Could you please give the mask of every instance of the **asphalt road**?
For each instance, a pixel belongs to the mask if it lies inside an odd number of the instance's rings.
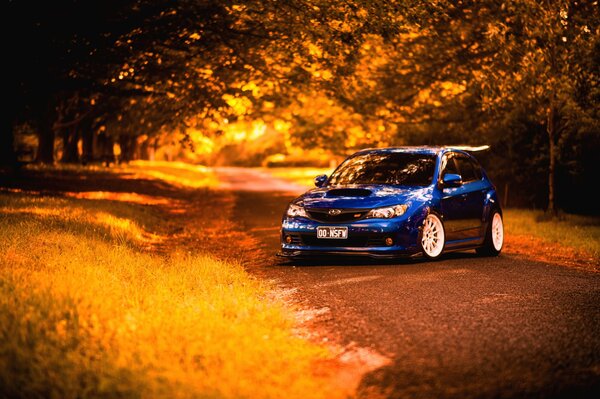
[[[279,283],[283,287],[296,290],[296,298],[319,312],[318,326],[342,345],[360,345],[389,357],[392,363],[368,373],[363,377],[357,392],[357,397],[408,398],[600,398],[600,274],[529,261],[505,254],[495,258],[480,258],[469,252],[454,254],[436,262],[409,260],[384,263],[364,260],[342,259],[324,262],[319,260],[306,264],[291,264],[276,258],[280,217],[287,203],[302,188],[277,181],[249,169],[216,169],[224,184],[223,188],[234,191],[237,199],[235,213],[241,227],[257,238],[264,256],[260,265],[255,265],[256,272]]]

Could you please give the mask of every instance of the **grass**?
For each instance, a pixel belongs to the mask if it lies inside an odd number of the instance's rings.
[[[293,335],[294,319],[291,310],[269,294],[269,286],[249,276],[239,264],[223,262],[204,254],[182,254],[154,255],[146,249],[161,240],[164,220],[152,207],[106,199],[52,198],[19,193],[0,193],[0,361],[0,397],[41,397],[82,398],[92,397],[213,398],[323,398],[340,396],[328,384],[326,377],[314,371],[320,360],[329,356],[326,351]]]
[[[507,234],[524,235],[533,236],[545,242],[556,243],[571,248],[586,252],[596,259],[600,259],[600,219],[597,217],[583,216],[564,214],[557,220],[549,219],[545,219],[543,211],[537,211],[521,209],[506,209],[504,212],[504,218]]]

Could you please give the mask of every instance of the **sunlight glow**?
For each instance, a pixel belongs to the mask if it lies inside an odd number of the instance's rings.
[[[209,169],[201,165],[195,165],[183,162],[151,161],[132,161],[124,169],[128,174],[123,178],[130,179],[148,178],[161,180],[178,187],[195,188],[216,186],[218,182],[216,178]]]

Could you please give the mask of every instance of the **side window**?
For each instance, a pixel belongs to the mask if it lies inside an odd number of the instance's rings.
[[[464,183],[475,181],[481,179],[481,172],[479,167],[475,165],[472,160],[465,156],[458,156],[456,158],[462,179]]]
[[[481,180],[483,177],[481,167],[478,162],[476,162],[471,159],[470,161],[472,164],[475,172],[476,178],[477,180]]]
[[[447,174],[460,174],[456,165],[455,158],[456,160],[455,154],[451,153],[448,153],[444,158],[443,163],[443,167],[442,178]]]

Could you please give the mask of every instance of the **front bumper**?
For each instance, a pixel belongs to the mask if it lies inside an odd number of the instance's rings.
[[[380,219],[367,219],[345,223],[327,223],[305,218],[293,218],[287,217],[283,219],[281,231],[281,250],[278,256],[295,258],[304,257],[312,257],[324,255],[359,256],[366,256],[374,258],[392,258],[409,256],[421,252],[418,244],[421,223],[413,217],[406,215],[388,220]],[[317,238],[316,228],[320,226],[344,226],[348,228],[348,239],[323,239]],[[386,245],[385,238],[392,238],[392,245]],[[286,237],[290,242],[286,243]]]
[[[344,256],[361,257],[366,257],[374,259],[388,259],[409,258],[417,255],[421,252],[390,252],[386,253],[362,251],[326,251],[320,250],[316,251],[306,250],[285,250],[283,249],[275,255],[282,258],[301,259],[307,259],[319,257],[340,257]]]

